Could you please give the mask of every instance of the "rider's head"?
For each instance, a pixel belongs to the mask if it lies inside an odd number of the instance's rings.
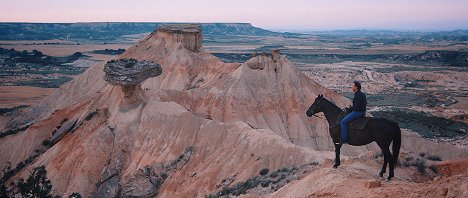
[[[352,91],[354,92],[362,90],[361,89],[361,85],[359,81],[354,81],[352,84]]]

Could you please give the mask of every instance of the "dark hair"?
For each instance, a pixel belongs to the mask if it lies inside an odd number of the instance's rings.
[[[359,81],[355,81],[353,82],[354,84],[358,89],[359,90],[361,90],[361,85]]]

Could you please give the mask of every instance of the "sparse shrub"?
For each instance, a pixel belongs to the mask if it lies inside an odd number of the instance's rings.
[[[17,185],[19,192],[20,193],[22,197],[32,198],[33,197],[53,197],[50,193],[52,186],[50,180],[48,180],[46,176],[47,172],[44,166],[40,166],[33,169],[30,173],[31,173],[29,177],[26,181],[24,179],[20,179]]]
[[[275,171],[271,173],[270,176],[272,178],[276,178],[278,176],[278,172],[276,171]]]
[[[75,192],[73,192],[70,196],[69,194],[69,198],[82,198],[82,197],[79,193]]]
[[[422,174],[425,173],[426,165],[424,160],[417,160],[416,163],[416,165],[418,172]]]
[[[6,186],[5,185],[3,181],[0,181],[1,182],[0,185],[0,197],[8,197],[10,193],[10,192]]]
[[[161,178],[165,179],[169,176],[165,173],[163,173],[159,176],[161,176]]]
[[[429,165],[429,169],[433,172],[437,174],[438,172],[438,168],[435,166],[431,165],[430,167]]]
[[[127,62],[126,64],[125,62],[125,67],[128,68],[130,68],[134,66],[136,64],[133,62]]]
[[[258,173],[263,176],[264,175],[268,174],[269,170],[268,168],[265,168],[263,169]]]
[[[252,183],[250,179],[248,179],[248,180],[244,182],[242,186],[245,188],[247,188],[251,187]]]
[[[268,187],[271,181],[267,179],[267,180],[262,181],[261,184],[262,187]]]
[[[43,141],[42,144],[42,145],[46,147],[50,145],[50,141],[47,139]]]
[[[5,184],[6,180],[7,180],[11,173],[11,163],[9,160],[6,167],[2,170],[2,174],[0,178],[0,197],[8,197],[8,196],[10,193],[10,191]]]
[[[88,121],[92,119],[93,117],[99,113],[99,109],[97,109],[87,115],[85,118],[86,121]]]
[[[229,188],[225,187],[221,190],[220,194],[221,196],[228,195],[233,191]]]
[[[299,169],[299,168],[294,165],[291,169],[290,172],[293,172]]]
[[[433,155],[431,155],[427,157],[428,160],[435,161],[442,161],[442,160],[439,156]]]
[[[184,155],[185,154],[181,154],[180,156],[179,154],[177,161],[179,161],[183,159]]]
[[[281,175],[281,176],[278,180],[280,181],[286,178],[286,176],[285,175]]]
[[[309,164],[315,166],[319,165],[319,163],[317,162],[313,162]]]

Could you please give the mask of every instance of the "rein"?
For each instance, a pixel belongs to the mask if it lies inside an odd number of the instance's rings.
[[[325,119],[321,117],[314,114],[313,116],[318,117],[316,118]]]

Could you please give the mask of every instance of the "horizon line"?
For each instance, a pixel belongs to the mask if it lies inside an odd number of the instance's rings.
[[[98,23],[160,23],[191,24],[249,24],[255,27],[271,31],[282,32],[288,32],[288,31],[300,33],[301,32],[310,32],[333,31],[354,31],[358,30],[365,31],[391,31],[414,32],[439,32],[463,30],[468,30],[468,27],[464,28],[403,28],[387,27],[389,28],[381,27],[358,27],[324,28],[312,28],[308,27],[300,28],[292,28],[284,27],[286,28],[276,27],[263,27],[255,25],[250,22],[174,22],[152,21],[91,21],[59,22],[36,22],[14,21],[0,21],[0,23],[9,24],[7,23],[14,24],[75,24]]]

